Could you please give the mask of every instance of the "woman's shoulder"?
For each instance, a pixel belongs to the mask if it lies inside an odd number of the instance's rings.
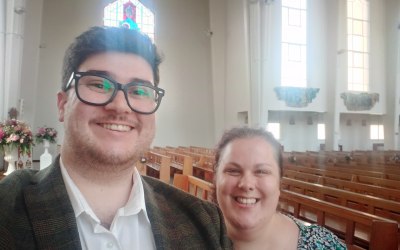
[[[300,220],[289,215],[288,217],[292,219],[296,224],[299,228],[300,233],[299,231],[298,249],[304,249],[333,250],[342,250],[347,249],[345,244],[331,231],[321,226],[314,224],[307,223]]]

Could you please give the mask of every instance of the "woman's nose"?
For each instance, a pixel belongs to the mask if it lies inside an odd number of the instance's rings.
[[[254,190],[255,186],[255,182],[254,177],[250,174],[244,174],[240,179],[238,185],[239,188],[244,190],[246,191],[250,191]]]

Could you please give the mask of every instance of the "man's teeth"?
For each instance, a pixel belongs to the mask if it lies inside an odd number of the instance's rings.
[[[114,124],[103,124],[103,127],[107,129],[115,131],[119,131],[123,132],[130,131],[131,129],[131,127],[126,125]]]
[[[248,198],[238,197],[237,196],[236,201],[243,204],[250,205],[255,204],[257,202],[256,198]]]

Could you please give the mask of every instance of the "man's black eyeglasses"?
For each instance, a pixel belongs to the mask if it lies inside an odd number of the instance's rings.
[[[121,84],[112,79],[108,76],[93,72],[73,72],[66,86],[64,91],[69,90],[72,86],[72,82],[75,82],[75,89],[78,99],[84,103],[89,105],[100,106],[106,105],[113,101],[118,91],[119,90],[123,90],[125,98],[129,107],[134,111],[141,114],[152,114],[157,110],[160,104],[161,100],[165,93],[163,89],[157,87],[147,82],[133,82],[126,84]]]

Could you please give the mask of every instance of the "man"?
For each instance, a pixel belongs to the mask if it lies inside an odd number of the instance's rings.
[[[78,37],[66,52],[63,69],[62,90],[58,95],[59,120],[64,123],[65,133],[60,155],[49,168],[39,172],[29,170],[17,171],[0,181],[0,249],[221,249],[230,248],[230,242],[227,238],[221,213],[214,205],[200,200],[152,178],[140,176],[134,165],[142,153],[149,148],[155,133],[155,112],[159,106],[165,90],[158,88],[159,79],[158,66],[161,61],[154,45],[149,38],[138,31],[118,28],[94,27]]]

